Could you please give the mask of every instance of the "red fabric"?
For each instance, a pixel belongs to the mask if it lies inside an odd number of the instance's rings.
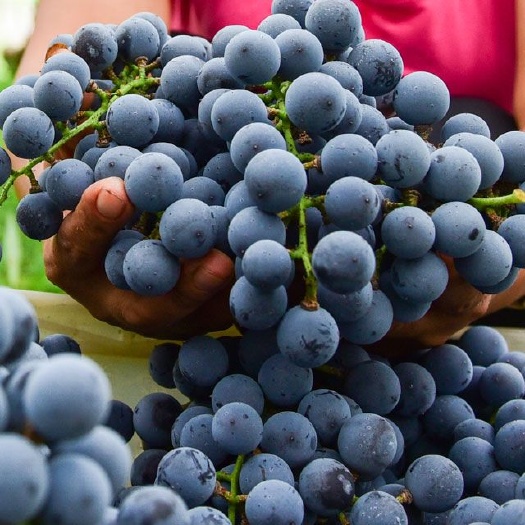
[[[515,23],[514,0],[354,0],[362,15],[366,38],[381,38],[397,47],[405,63],[405,74],[417,70],[425,70],[434,73],[444,80],[453,95],[483,98],[492,101],[511,112],[515,62]],[[201,35],[211,39],[216,32],[227,24],[242,24],[254,29],[271,11],[271,0],[174,0],[171,29]]]

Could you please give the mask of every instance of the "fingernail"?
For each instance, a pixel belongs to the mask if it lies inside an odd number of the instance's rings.
[[[125,202],[120,198],[106,189],[102,189],[99,194],[96,201],[96,206],[99,213],[103,216],[108,219],[115,219],[119,217],[123,212],[125,207]]]

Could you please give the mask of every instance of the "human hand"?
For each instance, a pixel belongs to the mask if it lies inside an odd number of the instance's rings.
[[[369,351],[390,357],[406,357],[423,350],[446,343],[454,335],[474,322],[493,312],[509,306],[521,298],[525,296],[525,270],[521,270],[514,284],[502,293],[491,295],[481,293],[461,277],[455,269],[451,258],[443,256],[449,272],[449,280],[445,292],[433,303],[431,308],[423,318],[415,322],[405,323],[395,322],[387,335],[380,341],[370,347]]]
[[[233,264],[229,257],[215,249],[199,259],[181,261],[181,275],[175,288],[163,296],[145,297],[128,290],[121,290],[112,285],[105,274],[104,265],[105,254],[114,236],[132,217],[134,208],[125,191],[123,180],[113,177],[96,182],[87,189],[76,209],[66,216],[57,234],[44,242],[44,263],[48,278],[86,308],[95,318],[148,337],[171,339],[183,339],[195,335],[227,328],[233,323],[228,303],[229,293],[234,277]]]

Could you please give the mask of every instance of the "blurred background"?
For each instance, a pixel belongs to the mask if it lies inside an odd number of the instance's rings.
[[[24,237],[15,222],[15,213],[17,201],[15,195],[11,194],[10,198],[0,208],[0,243],[2,247],[2,260],[0,264],[0,285],[8,286],[13,288],[53,292],[59,292],[58,288],[54,287],[45,276],[43,268],[41,243]],[[0,0],[0,92],[12,83],[14,73],[28,37],[33,29],[34,13],[38,0]]]

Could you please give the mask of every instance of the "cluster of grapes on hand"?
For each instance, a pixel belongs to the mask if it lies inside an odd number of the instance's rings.
[[[448,285],[448,270],[442,256],[448,256],[461,276],[483,293],[498,293],[510,286],[525,263],[525,208],[524,133],[511,131],[492,141],[486,123],[469,113],[456,116],[444,123],[440,148],[425,140],[430,127],[446,115],[450,99],[447,87],[437,76],[421,70],[404,75],[402,56],[389,42],[365,38],[357,6],[346,0],[295,1],[290,4],[274,0],[271,15],[255,31],[242,26],[227,26],[210,41],[186,35],[170,37],[160,17],[142,12],[114,27],[93,23],[52,43],[62,51],[47,59],[39,75],[18,82],[0,93],[0,121],[7,150],[30,161],[23,169],[13,173],[7,152],[0,151],[1,202],[19,176],[29,176],[32,191],[18,205],[17,218],[21,230],[34,239],[47,239],[59,230],[64,211],[74,210],[86,188],[103,177],[120,176],[137,211],[134,222],[116,236],[105,260],[106,273],[113,285],[145,295],[162,295],[172,289],[179,279],[181,258],[199,258],[215,247],[235,258],[237,278],[230,295],[231,312],[241,331],[261,336],[272,331],[279,353],[267,367],[275,374],[276,367],[310,377],[313,369],[330,365],[342,344],[367,345],[382,340],[394,323],[420,320]],[[173,371],[180,391],[192,397],[199,389],[180,362]],[[393,394],[389,410],[370,403],[369,411],[380,418],[393,410],[399,398]],[[357,386],[371,377],[361,372],[349,382],[348,391],[358,397]],[[392,430],[382,419],[371,418],[387,442]],[[36,181],[32,170],[43,161],[51,164]],[[57,160],[66,146],[75,144],[71,158]],[[342,446],[352,451],[353,430]],[[253,443],[245,450],[229,452],[242,455],[254,448]],[[300,301],[294,301],[299,282]],[[283,487],[267,488],[277,494]]]

